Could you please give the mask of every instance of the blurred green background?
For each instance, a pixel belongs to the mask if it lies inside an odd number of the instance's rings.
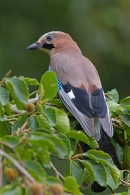
[[[36,78],[40,80],[41,75],[46,71],[49,63],[49,56],[43,52],[35,51],[27,51],[26,47],[37,40],[44,33],[54,30],[60,30],[69,33],[78,44],[82,51],[82,53],[92,61],[96,67],[100,75],[104,90],[107,91],[116,88],[120,94],[120,98],[130,95],[130,89],[129,85],[130,79],[130,0],[80,0],[36,0],[38,1],[30,0],[14,0],[10,1],[6,0],[1,0],[0,3],[0,76],[1,79],[10,68],[13,71],[11,76],[18,75],[16,76],[22,75]]]
[[[13,71],[11,76],[18,75],[16,76],[22,75],[31,77],[35,77],[39,80],[41,76],[47,69],[49,62],[49,57],[47,54],[37,51],[27,51],[26,47],[37,40],[44,33],[54,30],[60,30],[69,33],[78,44],[81,49],[83,54],[93,62],[97,69],[101,78],[102,84],[105,91],[111,90],[113,88],[117,88],[121,98],[130,95],[130,89],[129,85],[130,81],[130,0],[121,1],[121,0],[80,0],[39,0],[35,1],[31,0],[15,0],[11,1],[5,0],[1,0],[0,3],[0,74],[1,79],[7,71],[11,69]]]
[[[41,35],[47,32],[57,30],[63,31],[69,33],[78,44],[82,51],[82,53],[92,61],[98,70],[105,92],[114,88],[116,88],[120,95],[120,99],[130,95],[130,89],[129,85],[130,81],[130,0],[56,0],[16,0],[1,0],[0,3],[0,78],[2,78],[8,70],[12,70],[12,76],[16,75],[18,76],[22,75],[36,78],[40,81],[41,76],[48,68],[49,60],[49,56],[43,52],[26,50],[26,47],[37,40]],[[59,168],[62,170],[63,166]]]

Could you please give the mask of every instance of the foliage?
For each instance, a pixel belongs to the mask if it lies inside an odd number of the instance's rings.
[[[9,77],[10,72],[1,80],[0,85],[0,158],[0,162],[3,170],[0,174],[0,178],[2,178],[0,193],[2,195],[12,194],[15,195],[23,195],[32,194],[30,195],[50,194],[54,195],[63,194],[63,191],[76,195],[80,195],[82,190],[80,188],[85,180],[89,186],[96,180],[101,186],[109,186],[114,191],[121,185],[130,186],[129,178],[130,160],[130,97],[125,98],[119,104],[119,97],[116,89],[112,90],[106,94],[107,101],[111,114],[115,131],[115,136],[112,141],[124,170],[125,171],[119,171],[114,164],[110,156],[102,151],[96,150],[98,148],[98,144],[94,138],[90,138],[81,130],[77,130],[77,122],[69,112],[65,109],[60,100],[55,98],[57,93],[57,83],[55,73],[47,72],[42,77],[40,83],[35,79],[24,77]],[[61,163],[64,160],[68,161],[68,166],[66,172],[62,175],[52,162],[52,157],[60,159]],[[79,146],[79,140],[89,145],[91,149],[84,154]],[[29,85],[34,86],[38,89],[30,94]],[[47,169],[51,169],[55,172],[55,177],[48,173]],[[80,168],[80,164],[84,165],[85,169]],[[83,159],[87,156],[87,160]],[[127,193],[123,192],[122,195]],[[123,174],[125,177],[123,180]]]

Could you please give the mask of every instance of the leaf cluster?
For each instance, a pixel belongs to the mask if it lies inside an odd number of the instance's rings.
[[[102,151],[97,150],[99,146],[97,142],[93,137],[89,137],[81,130],[77,131],[78,123],[66,109],[60,100],[55,98],[58,90],[55,72],[46,72],[38,83],[36,79],[24,77],[11,77],[7,74],[0,82],[0,163],[2,167],[2,171],[0,176],[2,179],[1,184],[0,195],[7,195],[8,193],[15,195],[36,195],[46,194],[51,195],[57,195],[65,193],[70,193],[76,195],[80,195],[82,190],[82,183],[85,182],[90,186],[95,180],[102,186],[109,186],[114,192],[121,184],[130,187],[129,177],[130,161],[130,98],[128,97],[123,100],[119,103],[119,98],[116,90],[112,90],[106,94],[107,101],[111,114],[115,131],[115,136],[112,140],[118,155],[120,161],[125,171],[119,171],[114,164],[110,156]],[[68,166],[63,176],[52,162],[53,158],[58,158],[62,165],[62,161],[67,161]],[[91,149],[83,154],[83,152],[79,142],[83,142],[88,145]],[[55,174],[55,177],[48,173],[48,169],[52,169]],[[30,86],[35,86],[36,90],[30,93]],[[80,165],[84,166],[84,170],[82,169]],[[122,178],[124,174],[126,178]]]

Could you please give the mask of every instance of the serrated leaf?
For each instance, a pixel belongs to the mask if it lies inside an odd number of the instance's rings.
[[[25,105],[28,101],[29,93],[28,91],[28,88],[25,82],[20,79],[16,78],[6,78],[5,81],[6,86],[10,93],[17,106],[17,108],[22,110],[22,108],[23,110]]]
[[[125,164],[130,170],[130,146],[129,145],[125,145],[124,148],[124,158]]]
[[[64,142],[58,137],[54,135],[52,136],[53,135],[47,137],[51,137],[50,138],[55,144],[56,153],[57,153],[59,157],[63,159],[68,157],[69,155],[68,150]]]
[[[70,140],[63,134],[60,133],[56,134],[56,137],[61,138],[59,139],[63,141],[61,142],[64,142],[65,146],[66,146],[67,154],[66,158],[70,156],[71,147]]]
[[[127,97],[120,101],[120,104],[124,106],[126,105],[130,105],[130,96]]]
[[[50,152],[48,152],[48,151],[45,147],[44,151],[43,149],[41,150],[37,148],[33,148],[35,152],[36,150],[37,154],[37,155],[42,165],[46,168],[50,168]]]
[[[44,178],[46,175],[46,174],[42,166],[39,166],[41,165],[37,162],[35,162],[31,160],[27,162],[24,162],[24,164],[29,173],[38,181],[41,182],[43,182]]]
[[[70,127],[70,125],[68,117],[64,111],[58,109],[54,109],[56,110],[56,127],[60,132],[65,133],[69,131]]]
[[[38,128],[38,123],[35,116],[31,115],[28,119],[29,126],[33,132],[35,130]]]
[[[130,127],[130,115],[127,115],[122,113],[121,115],[120,113],[121,118],[125,124],[129,127]]]
[[[52,126],[47,119],[48,118],[43,115],[37,115],[36,118],[40,128],[44,130],[48,130],[46,131],[52,130]]]
[[[108,105],[110,111],[117,112],[115,111],[119,108],[119,104],[118,104],[113,101],[107,101],[107,105]]]
[[[98,144],[94,138],[89,137],[86,135],[81,131],[78,131],[72,130],[68,132],[67,131],[66,135],[71,138],[73,138],[79,141],[81,141],[85,143],[91,147],[96,148],[98,148]]]
[[[40,83],[43,85],[44,91],[43,99],[52,99],[56,96],[58,89],[56,77],[56,74],[52,72],[46,72],[42,77]]]
[[[115,167],[113,162],[110,156],[108,155],[110,154],[105,153],[102,151],[92,149],[90,150],[85,153],[83,153],[83,156],[85,156],[89,158],[102,164],[109,167],[113,167],[111,168]]]
[[[119,185],[119,178],[120,174],[118,169],[114,168],[109,168],[109,169],[105,167],[107,175],[107,185],[109,185],[113,190],[117,188]]]
[[[65,176],[65,180],[64,187],[66,191],[70,192],[75,195],[80,195],[80,191],[77,183],[75,178],[71,177],[72,176],[67,176],[66,178]]]
[[[70,175],[74,177],[76,180],[79,186],[81,185],[82,181],[83,173],[83,169],[74,161],[70,161]]]
[[[56,126],[56,112],[54,108],[45,108],[44,110],[43,108],[42,114],[43,112],[45,116],[46,115],[47,118],[50,125],[51,123],[52,126]]]
[[[107,92],[107,93],[110,97],[112,100],[113,101],[116,103],[118,103],[119,99],[119,95],[116,89],[112,89],[112,90]]]
[[[9,102],[9,93],[6,89],[2,88],[0,88],[0,103],[3,107],[4,106]]]
[[[39,85],[39,83],[36,79],[27,77],[24,77],[23,80],[27,85],[31,85],[36,86],[34,85]]]
[[[101,186],[106,186],[107,184],[107,174],[105,169],[104,166],[103,166],[100,164],[91,160],[87,160],[87,162],[84,160],[79,161],[84,165],[86,169],[85,168],[85,172],[87,171],[86,179],[85,181],[89,184],[93,183],[94,180],[98,182]]]
[[[123,148],[113,139],[112,140],[112,144],[113,144],[116,151],[116,153],[120,162],[122,162],[123,158],[123,154],[124,156],[123,152]]]

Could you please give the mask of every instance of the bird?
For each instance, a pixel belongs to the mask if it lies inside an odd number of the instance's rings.
[[[119,161],[114,147],[111,142],[110,138],[113,137],[113,127],[111,118],[109,113],[109,109],[107,105],[104,92],[102,86],[100,78],[96,68],[90,60],[83,55],[80,49],[77,44],[68,33],[63,32],[59,31],[51,31],[41,36],[36,42],[32,44],[27,47],[28,50],[40,50],[49,54],[50,56],[49,70],[55,72],[57,76],[58,90],[58,95],[61,100],[66,107],[72,114],[77,120],[81,126],[88,136],[93,137],[98,141],[100,149],[109,154],[112,158],[115,165],[121,170],[121,166]],[[91,187],[94,192],[102,192],[105,188],[101,186],[96,182],[94,182]],[[83,145],[84,150],[88,150],[88,147]]]

